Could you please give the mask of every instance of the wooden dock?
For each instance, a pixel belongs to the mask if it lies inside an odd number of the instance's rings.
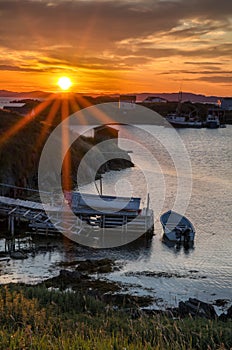
[[[70,207],[67,202],[57,201],[52,193],[48,193],[48,204],[43,204],[40,202],[31,200],[8,197],[6,195],[6,188],[13,187],[8,185],[0,184],[1,193],[5,193],[5,195],[0,197],[0,215],[8,218],[8,229],[11,236],[15,235],[15,225],[23,222],[27,222],[29,227],[36,233],[45,234],[63,232],[66,230],[75,234],[84,230],[94,230],[97,236],[97,231],[103,230],[114,229],[114,232],[122,234],[144,233],[149,237],[153,236],[154,225],[153,211],[147,207],[138,211],[126,209],[125,210],[112,212],[102,209],[97,210],[83,204],[75,208]],[[28,188],[19,188],[30,193],[30,198],[36,195],[39,199],[39,192],[35,190],[30,191]],[[52,218],[52,223],[49,218]],[[76,199],[76,192],[74,194]]]

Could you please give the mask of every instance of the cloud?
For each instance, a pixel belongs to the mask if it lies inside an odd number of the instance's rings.
[[[176,44],[176,47],[166,47],[157,45],[157,46],[153,48],[139,47],[139,45],[135,48],[132,51],[134,55],[138,55],[138,57],[144,56],[146,57],[150,57],[150,59],[169,58],[176,56],[177,57],[182,57],[183,59],[190,58],[200,58],[213,59],[217,58],[222,57],[223,59],[231,56],[232,44],[213,44],[211,45],[207,45],[203,47],[198,47],[194,48],[190,47],[182,48],[178,47],[178,44]],[[123,48],[117,51],[118,55],[120,52],[122,56],[124,53],[129,54],[131,53],[130,49]]]
[[[200,66],[198,65],[209,66],[220,66],[224,63],[220,62],[218,62],[212,61],[214,62],[202,61],[191,61],[193,62],[189,61],[191,62],[184,62],[184,64],[189,65],[196,65]],[[219,67],[218,69],[220,69]]]
[[[91,52],[92,50],[101,52],[102,49],[112,48],[116,42],[131,38],[142,38],[164,32],[177,37],[185,36],[202,35],[211,30],[230,27],[229,16],[232,11],[232,3],[227,0],[216,1],[212,0],[183,0],[178,2],[168,1],[110,1],[64,1],[60,0],[53,6],[49,6],[50,1],[10,0],[1,0],[0,5],[1,16],[0,27],[1,35],[0,44],[7,47],[22,50],[26,47],[33,50],[57,43],[73,47],[80,52],[86,51]],[[202,22],[206,21],[205,26],[198,22],[190,28],[175,29],[184,21],[188,21],[196,18]]]
[[[180,73],[183,74],[206,75],[221,75],[221,76],[225,74],[231,76],[231,80],[232,78],[232,71],[228,71],[218,70],[219,71],[211,70],[207,70],[203,71],[199,70],[194,71],[192,70],[183,70],[179,69],[181,70],[171,70],[167,72],[163,72],[160,74],[176,74]]]
[[[230,86],[232,86],[232,77],[226,76],[212,76],[208,77],[202,76],[204,77],[197,78],[197,80],[202,81],[208,82],[211,83],[230,83]]]
[[[23,68],[23,67],[7,65],[0,65],[0,70],[9,71],[13,71],[30,72],[44,72],[47,70],[45,69],[38,69],[34,68],[26,67]]]
[[[174,74],[191,74],[190,69],[183,69],[183,65],[193,67],[193,75],[200,66],[199,72],[213,81],[220,81],[216,67],[227,65],[221,72],[230,72],[229,63],[225,61],[231,59],[232,46],[231,42],[232,26],[232,2],[227,0],[117,0],[0,0],[0,71],[44,74],[65,71],[76,73],[83,72],[91,74],[95,72],[104,78],[125,72],[139,72],[143,71],[160,73],[167,72]],[[178,67],[178,62],[182,64],[182,68]],[[176,66],[172,67],[171,62]]]

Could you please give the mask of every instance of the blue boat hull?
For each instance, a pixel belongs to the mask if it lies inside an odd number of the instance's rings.
[[[191,222],[184,216],[175,212],[170,210],[162,215],[160,219],[160,221],[162,225],[164,233],[164,239],[175,243],[190,243],[194,241],[195,235],[195,230]]]

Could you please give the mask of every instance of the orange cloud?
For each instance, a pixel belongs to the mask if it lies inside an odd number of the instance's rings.
[[[73,81],[76,91],[90,92],[95,91],[100,92],[159,91],[163,90],[170,91],[179,89],[178,81],[184,83],[185,89],[195,92],[230,95],[231,62],[230,64],[232,47],[231,40],[232,31],[231,24],[232,2],[225,0],[187,0],[172,1],[160,0],[153,1],[147,0],[114,1],[108,0],[93,1],[61,0],[55,2],[40,0],[1,0],[0,5],[1,20],[0,25],[0,68],[1,74],[0,89],[31,90],[39,90],[56,91],[56,80],[59,75],[70,75]],[[215,74],[215,69],[197,75],[202,69],[202,62],[212,66],[219,61],[221,65]],[[194,60],[194,65],[186,65],[185,62],[190,62]],[[12,17],[12,7],[17,14]]]

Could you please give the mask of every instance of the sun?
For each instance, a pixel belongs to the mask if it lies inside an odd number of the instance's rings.
[[[58,86],[63,90],[67,90],[72,86],[72,82],[71,82],[70,78],[69,78],[65,76],[61,77],[60,77],[58,81]]]

